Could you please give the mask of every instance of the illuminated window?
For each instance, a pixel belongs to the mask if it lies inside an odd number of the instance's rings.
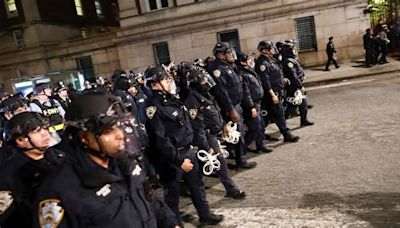
[[[17,7],[15,1],[16,0],[4,0],[6,7],[7,15],[10,19],[12,17],[16,17],[18,16],[18,12]]]
[[[102,8],[101,4],[99,0],[95,0],[94,4],[95,2],[95,6],[96,12],[98,18],[102,18],[104,17]]]
[[[74,0],[75,4],[76,12],[78,16],[83,16],[83,11],[82,4],[81,0]]]

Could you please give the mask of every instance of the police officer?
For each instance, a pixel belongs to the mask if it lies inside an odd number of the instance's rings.
[[[240,190],[229,176],[227,165],[220,147],[217,137],[222,135],[224,126],[225,125],[218,106],[214,98],[209,91],[215,84],[215,83],[211,76],[202,68],[194,66],[189,68],[187,74],[181,76],[186,77],[190,87],[189,92],[184,101],[185,105],[188,109],[190,118],[194,133],[193,144],[201,149],[207,151],[210,155],[219,154],[217,158],[221,164],[220,169],[215,172],[217,174],[226,191],[226,196],[236,199],[245,199],[246,193]]]
[[[31,111],[41,113],[50,120],[50,124],[49,131],[53,133],[60,132],[64,129],[63,118],[65,114],[65,111],[61,105],[57,100],[51,98],[52,92],[50,83],[40,83],[35,86],[33,92],[35,94],[36,100],[29,105]]]
[[[34,201],[39,186],[43,180],[43,178],[49,174],[64,161],[65,156],[62,152],[49,148],[50,135],[48,129],[48,122],[41,114],[34,112],[24,112],[14,116],[10,121],[9,129],[10,145],[8,149],[12,150],[12,154],[0,168],[2,175],[0,182],[0,226],[3,228],[32,227],[33,214],[36,214],[33,209]]]
[[[6,143],[9,139],[8,133],[7,130],[9,128],[10,124],[10,119],[14,116],[20,113],[29,111],[27,105],[26,101],[20,96],[17,95],[6,98],[0,105],[0,113],[3,119],[1,125],[0,134],[0,166],[10,155],[11,151],[4,148]]]
[[[299,105],[300,115],[300,126],[309,126],[314,124],[314,122],[310,121],[307,116],[308,112],[308,104],[306,98],[302,98],[296,103],[293,99],[297,90],[299,93],[304,94],[305,92],[302,82],[305,76],[304,71],[300,64],[296,59],[296,56],[293,50],[295,45],[292,43],[284,43],[281,48],[281,52],[283,57],[283,71],[285,76],[290,82],[287,87],[286,99],[287,103],[287,108],[285,112],[285,117],[288,118],[297,108]]]
[[[60,81],[55,84],[54,89],[55,96],[54,97],[61,105],[64,110],[66,110],[68,106],[71,101],[68,94],[68,89],[62,81]]]
[[[104,93],[90,93],[79,96],[71,103],[67,110],[66,117],[68,128],[73,128],[69,131],[75,148],[73,153],[69,154],[70,159],[44,181],[42,187],[39,191],[38,196],[36,227],[120,227],[175,227],[177,223],[172,213],[167,206],[154,199],[150,193],[146,183],[146,176],[140,155],[140,141],[137,137],[132,117],[117,97]]]
[[[328,59],[327,63],[326,64],[324,72],[325,71],[329,71],[329,67],[332,61],[336,68],[338,68],[340,67],[337,63],[334,57],[334,53],[336,53],[336,50],[333,43],[333,37],[329,37],[329,40],[326,46],[326,51]]]
[[[198,213],[200,222],[205,225],[214,225],[223,220],[222,216],[211,213],[209,207],[206,197],[205,187],[201,175],[197,158],[195,152],[191,147],[193,139],[193,131],[189,121],[186,109],[181,101],[177,100],[170,92],[173,79],[161,66],[149,67],[145,72],[145,85],[152,89],[152,95],[147,99],[146,115],[148,119],[146,122],[146,127],[149,137],[149,151],[150,159],[159,173],[161,182],[164,188],[164,200],[175,213],[178,220],[180,221],[179,206],[180,182],[183,176],[185,176],[191,195],[193,203]]]
[[[272,149],[266,147],[263,142],[265,138],[264,133],[264,129],[265,125],[260,115],[261,109],[261,102],[264,95],[264,91],[260,80],[256,72],[252,67],[254,61],[253,57],[243,52],[238,54],[238,58],[236,62],[238,69],[238,74],[243,77],[244,91],[248,91],[249,95],[244,97],[242,104],[244,111],[244,120],[248,128],[245,137],[245,142],[247,147],[255,139],[256,145],[257,153],[267,153],[272,152]]]
[[[264,90],[263,107],[268,113],[268,117],[266,121],[266,125],[268,122],[268,118],[275,122],[284,138],[284,142],[297,142],[299,139],[299,137],[292,134],[290,130],[287,126],[283,108],[283,92],[285,84],[282,68],[279,64],[272,56],[277,53],[274,46],[271,41],[262,41],[258,44],[258,48],[260,55],[256,63],[256,71],[259,75]]]
[[[226,42],[222,42],[216,44],[212,52],[217,59],[208,66],[207,70],[213,77],[216,82],[216,86],[210,91],[214,94],[219,106],[221,107],[221,112],[225,122],[231,121],[238,124],[238,129],[241,133],[240,141],[234,146],[237,169],[238,168],[250,169],[256,166],[256,162],[247,162],[246,157],[246,150],[244,140],[243,120],[242,115],[242,109],[240,105],[243,97],[243,85],[240,77],[236,74],[232,65],[234,64],[236,56],[235,50]]]
[[[113,95],[120,97],[122,101],[130,112],[131,112],[134,117],[137,117],[137,113],[138,111],[135,99],[134,100],[134,95],[136,95],[137,91],[135,87],[135,84],[126,74],[122,73],[121,74],[117,79],[116,77],[113,90]]]
[[[363,44],[365,51],[365,63],[366,67],[371,67],[373,64],[374,45],[374,38],[373,36],[370,28],[369,28],[364,31],[366,32],[363,36]]]

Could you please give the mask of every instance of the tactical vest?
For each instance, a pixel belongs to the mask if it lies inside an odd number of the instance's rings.
[[[57,105],[53,99],[48,100],[50,101],[51,106],[49,107],[42,104],[38,101],[36,100],[32,103],[34,103],[40,107],[42,111],[42,113],[45,117],[49,118],[50,125],[49,130],[51,132],[55,132],[60,131],[64,129],[64,122],[63,118],[60,114],[60,112]]]

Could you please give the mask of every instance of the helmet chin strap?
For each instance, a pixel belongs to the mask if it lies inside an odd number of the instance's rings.
[[[47,147],[39,147],[34,144],[29,136],[25,137],[27,138],[29,143],[30,143],[32,147],[23,149],[25,151],[23,152],[28,152],[28,151],[36,149],[42,152],[44,152],[49,148]]]
[[[104,152],[103,147],[100,142],[99,140],[99,136],[96,135],[96,140],[99,147],[99,150],[97,150],[90,148],[87,144],[83,143],[82,143],[85,150],[85,152],[87,152],[96,157],[102,159],[109,158],[109,157],[106,153],[102,152],[103,150]]]

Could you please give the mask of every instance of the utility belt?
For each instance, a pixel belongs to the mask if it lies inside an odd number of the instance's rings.
[[[189,145],[187,146],[180,147],[176,149],[178,153],[185,152],[191,149],[191,146]]]
[[[54,125],[49,127],[49,132],[57,132],[63,130],[65,125],[63,123],[61,124]]]

